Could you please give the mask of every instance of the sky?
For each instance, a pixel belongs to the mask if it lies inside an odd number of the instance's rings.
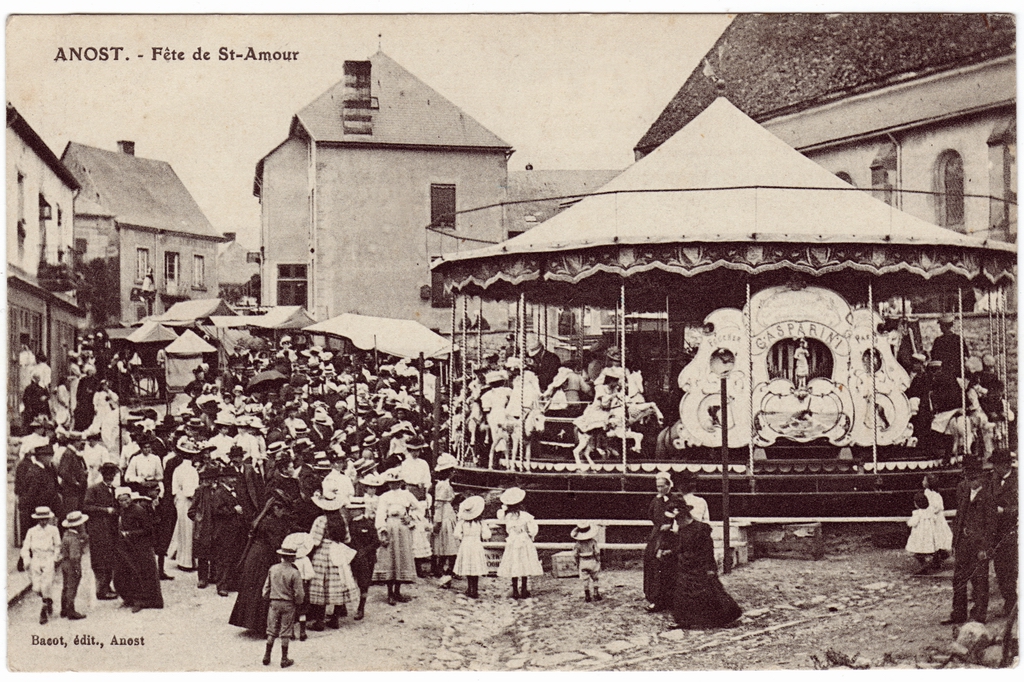
[[[515,148],[508,170],[523,170],[528,162],[536,169],[623,169],[633,161],[632,149],[731,20],[731,15],[523,15],[257,16],[17,16],[8,18],[6,37],[7,98],[59,157],[69,140],[114,151],[117,140],[134,140],[136,155],[169,162],[218,232],[235,231],[244,245],[258,248],[260,207],[252,192],[255,163],[286,138],[292,115],[343,78],[343,61],[365,59],[380,49]],[[218,59],[220,46],[243,52],[248,48],[300,52],[297,61],[263,62]],[[61,47],[67,57],[70,47],[123,47],[116,62],[108,49],[108,61],[56,60]],[[209,61],[192,59],[198,48],[209,53]],[[163,58],[170,51],[183,55],[183,60]],[[154,48],[166,48],[154,61]]]

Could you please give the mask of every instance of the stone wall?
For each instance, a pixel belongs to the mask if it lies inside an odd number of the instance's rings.
[[[965,346],[965,357],[975,356],[980,357],[992,349],[993,354],[996,344],[994,334],[1000,333],[1001,320],[995,315],[989,317],[988,313],[979,312],[975,313],[965,313],[963,322]],[[1010,313],[1005,316],[1006,333],[1007,396],[1011,403],[1011,410],[1018,411],[1016,404],[1018,393],[1017,313]],[[939,334],[938,315],[921,315],[921,328],[924,347],[929,350],[934,340]]]

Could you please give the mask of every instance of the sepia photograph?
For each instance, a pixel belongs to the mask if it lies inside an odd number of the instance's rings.
[[[1016,17],[1006,13],[776,13],[713,14],[13,14],[6,16],[7,662],[9,672],[716,671],[1007,669],[1019,667],[1018,571]]]

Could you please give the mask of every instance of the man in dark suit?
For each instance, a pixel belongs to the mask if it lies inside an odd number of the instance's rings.
[[[97,598],[103,600],[115,599],[118,595],[111,589],[111,583],[115,561],[115,545],[118,535],[118,505],[115,495],[114,481],[119,471],[117,465],[108,462],[101,465],[99,470],[103,480],[89,487],[86,492],[83,503],[83,511],[88,515],[87,530],[90,540],[90,558],[96,581]]]
[[[545,391],[558,372],[561,362],[558,356],[545,348],[539,339],[533,339],[527,349],[529,367],[537,376],[541,391]]]
[[[992,556],[997,582],[1004,601],[1003,611],[1004,615],[1009,614],[1017,604],[1018,550],[1018,472],[1013,466],[1011,453],[1007,450],[996,450],[990,458],[993,469],[993,493],[996,510],[996,538]]]
[[[57,473],[52,463],[54,452],[52,445],[46,444],[37,447],[26,455],[17,467],[15,474],[15,487],[14,492],[18,499],[19,516],[22,521],[20,541],[23,540],[32,524],[26,520],[30,519],[36,507],[47,506],[59,516],[63,511],[59,490]]]
[[[951,616],[941,623],[946,624],[959,624],[968,621],[968,584],[970,584],[973,607],[970,612],[970,620],[986,623],[989,595],[989,565],[996,529],[996,507],[989,474],[979,464],[968,466],[965,480],[960,483],[957,489],[957,511],[953,528],[953,546],[955,557],[953,581],[953,604]]]

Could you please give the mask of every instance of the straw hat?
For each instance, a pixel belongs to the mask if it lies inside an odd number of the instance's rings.
[[[347,499],[333,490],[330,497],[323,495],[322,491],[316,491],[312,497],[312,502],[318,507],[326,511],[335,511],[346,505]]]
[[[37,520],[54,518],[54,514],[48,506],[40,506],[35,508],[35,512],[32,514],[31,518]]]
[[[402,482],[403,478],[399,467],[394,467],[389,469],[382,474],[384,483]]]
[[[215,425],[226,426],[235,426],[236,422],[234,416],[227,412],[221,412],[217,414],[214,423]]]
[[[435,471],[439,472],[454,468],[458,464],[456,459],[449,453],[445,452],[439,456],[435,465]]]
[[[513,487],[504,491],[500,496],[501,503],[507,506],[510,506],[521,503],[525,499],[526,493],[523,489],[517,487]]]
[[[328,470],[332,469],[330,457],[325,451],[317,451],[314,456],[313,468],[317,470]]]
[[[278,554],[284,556],[290,556],[295,557],[301,545],[303,540],[300,536],[306,534],[298,533],[293,533],[284,538],[280,547],[277,551]]]
[[[461,519],[465,521],[473,520],[477,518],[483,513],[485,506],[485,500],[479,496],[471,496],[466,499],[460,504],[458,514]]]
[[[578,541],[584,541],[592,539],[597,535],[599,529],[598,529],[597,525],[589,522],[579,522],[575,528],[570,533],[571,539]]]
[[[359,479],[359,483],[367,487],[376,488],[385,484],[386,480],[384,476],[374,472],[375,473],[370,473]]]
[[[80,526],[89,520],[89,516],[84,514],[80,511],[72,511],[67,514],[66,519],[62,522],[62,526],[66,528],[72,528]]]
[[[545,348],[539,339],[531,339],[527,347],[527,354],[532,357],[537,355],[539,353]]]
[[[132,495],[132,491],[130,487],[124,486],[120,486],[115,489],[115,499],[119,498],[124,495],[131,497]]]
[[[508,380],[508,374],[502,370],[492,370],[494,371],[487,372],[484,379],[486,384],[493,384],[502,382]]]

